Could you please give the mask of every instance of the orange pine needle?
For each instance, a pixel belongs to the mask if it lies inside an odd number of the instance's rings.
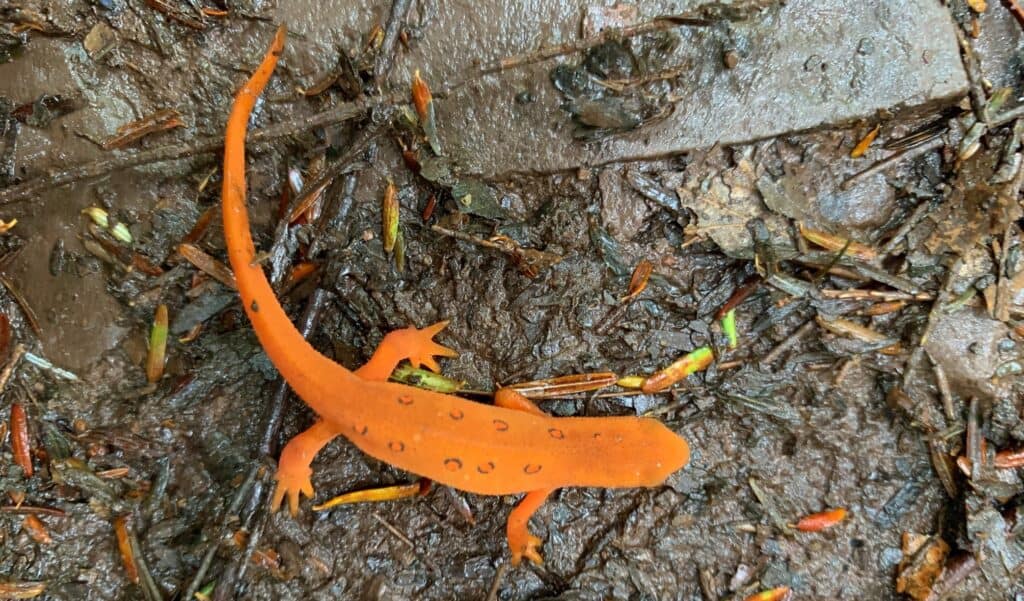
[[[847,515],[847,510],[843,508],[836,508],[808,515],[800,519],[794,527],[801,532],[817,532],[835,525],[844,520]]]
[[[52,539],[49,534],[43,522],[34,515],[30,514],[24,517],[22,525],[31,538],[40,544],[48,544],[52,543]]]
[[[746,597],[744,601],[780,601],[787,598],[789,596],[791,589],[787,586],[781,586],[766,590],[747,597]]]
[[[217,260],[194,244],[186,243],[181,243],[177,249],[179,254],[195,267],[201,271],[212,277],[231,289],[237,289],[237,284],[233,272],[224,264]]]
[[[429,113],[429,105],[432,101],[432,95],[425,81],[421,77],[418,68],[414,73],[412,84],[412,101],[422,124],[427,121]]]
[[[637,265],[633,271],[627,294],[619,302],[626,302],[633,299],[645,290],[653,269],[653,265],[648,259],[642,259]]]
[[[424,481],[428,490],[430,480],[424,479],[415,483],[382,487],[350,492],[340,495],[313,507],[313,511],[321,511],[333,508],[339,505],[356,503],[389,501],[412,497],[424,493]]]
[[[10,420],[11,442],[15,463],[21,467],[26,477],[31,477],[33,474],[27,417],[23,407],[18,403],[13,403],[11,407]]]
[[[852,158],[859,158],[863,156],[876,138],[880,130],[880,124],[877,125],[865,135],[851,151],[849,156]]]
[[[114,525],[117,543],[127,578],[134,584],[139,584],[139,575],[132,547],[129,538],[126,519],[123,515],[114,519]]]

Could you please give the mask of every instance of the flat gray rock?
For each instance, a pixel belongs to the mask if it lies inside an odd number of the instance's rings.
[[[560,62],[578,64],[583,57],[573,54],[476,80],[437,105],[444,148],[468,171],[492,177],[515,172],[546,172],[668,155],[719,144],[729,145],[866,118],[881,110],[928,107],[951,102],[966,93],[966,82],[949,13],[935,0],[794,0],[766,9],[741,22],[724,22],[705,28],[683,27],[675,30],[681,41],[671,56],[675,65],[687,65],[685,75],[671,81],[667,96],[674,99],[669,117],[627,133],[586,144],[572,138],[573,123],[561,106],[565,98],[551,85],[550,70]],[[476,3],[436,2],[423,38],[397,60],[390,84],[404,86],[415,67],[433,84],[455,81],[471,71],[474,60],[482,63],[577,39],[589,0],[569,0],[557,3],[523,3],[516,0],[483,0]],[[640,19],[677,12],[693,5],[651,1],[637,3]],[[727,49],[737,52],[739,60],[734,69],[726,69],[722,58]],[[534,101],[519,104],[514,97],[528,91]]]

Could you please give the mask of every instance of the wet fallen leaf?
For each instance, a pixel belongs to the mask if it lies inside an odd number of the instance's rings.
[[[984,13],[987,8],[987,4],[986,0],[967,0],[968,6],[975,12],[979,14]]]
[[[948,544],[940,538],[913,533],[905,532],[902,538],[902,546],[903,558],[899,565],[897,574],[896,587],[897,592],[905,594],[917,601],[922,601],[929,598],[936,579],[941,572],[950,549]]]

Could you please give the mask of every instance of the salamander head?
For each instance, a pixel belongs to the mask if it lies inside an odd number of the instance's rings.
[[[646,461],[644,465],[637,466],[640,486],[659,486],[671,475],[683,467],[688,463],[690,455],[689,445],[685,439],[657,421],[651,419],[651,425],[647,433],[647,443],[652,450],[651,455]]]
[[[663,484],[668,477],[688,463],[690,454],[687,441],[654,418],[611,418],[615,421],[605,422],[591,434],[596,444],[590,451],[598,460],[585,462],[586,467],[580,475],[578,485],[621,488],[658,486]],[[579,462],[579,457],[574,457],[575,462]]]

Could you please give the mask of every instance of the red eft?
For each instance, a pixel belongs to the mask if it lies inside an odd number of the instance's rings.
[[[313,497],[310,463],[318,451],[333,438],[341,434],[367,454],[399,468],[471,493],[491,495],[527,494],[511,512],[506,531],[514,565],[524,557],[540,564],[540,539],[529,533],[528,519],[555,489],[567,486],[624,488],[658,485],[688,462],[689,450],[686,441],[655,419],[634,417],[550,417],[522,395],[507,389],[498,390],[493,406],[386,381],[396,365],[403,359],[438,370],[434,356],[454,356],[455,352],[432,341],[447,321],[423,329],[407,328],[387,334],[366,365],[353,372],[319,353],[306,341],[283,310],[256,258],[246,207],[245,140],[248,119],[255,102],[269,80],[284,45],[285,29],[281,26],[261,64],[236,95],[226,129],[222,195],[224,234],[241,301],[264,351],[289,385],[320,417],[314,425],[291,440],[282,451],[276,478],[278,483],[272,503],[275,510],[286,496],[293,515],[297,512],[300,494]]]

